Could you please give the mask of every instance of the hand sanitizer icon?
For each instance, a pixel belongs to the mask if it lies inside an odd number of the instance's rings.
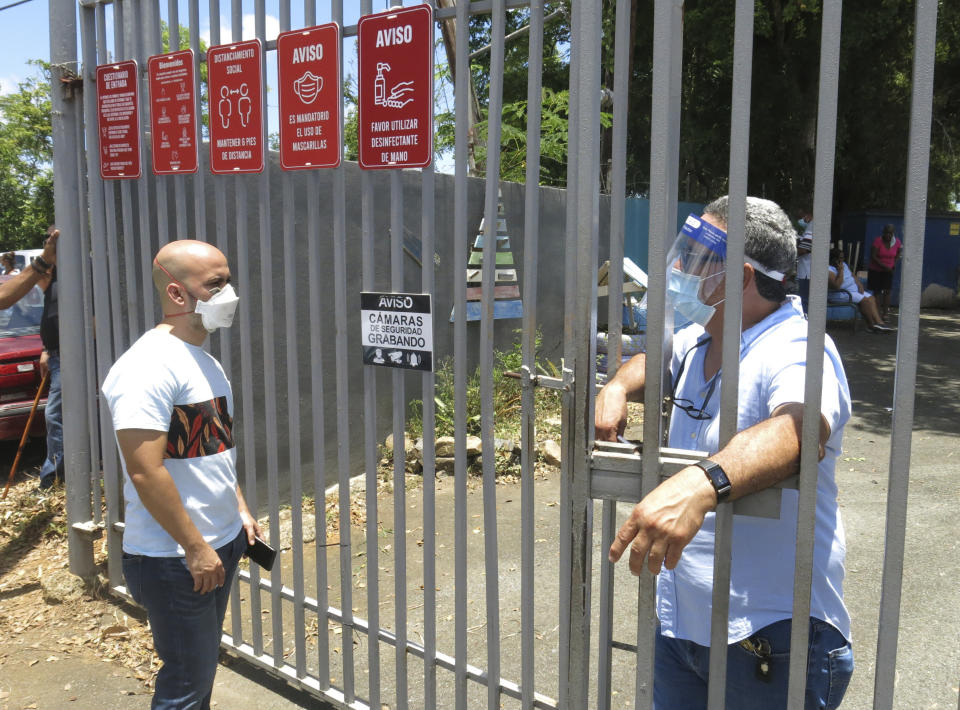
[[[380,62],[377,65],[377,75],[374,84],[374,104],[380,106],[385,105],[386,101],[385,80],[383,73],[385,71],[390,71],[391,69],[390,65],[386,63]]]

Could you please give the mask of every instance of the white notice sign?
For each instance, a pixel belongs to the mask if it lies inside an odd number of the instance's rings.
[[[364,364],[427,371],[432,371],[433,360],[432,307],[431,294],[379,293],[361,292],[361,337]]]

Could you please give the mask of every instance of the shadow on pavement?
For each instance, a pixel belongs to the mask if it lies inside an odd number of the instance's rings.
[[[922,311],[918,353],[914,422],[913,429],[942,433],[960,432],[960,385],[956,365],[960,351],[960,311]],[[828,330],[843,358],[856,414],[868,432],[889,432],[892,425],[896,357],[899,334],[873,334],[859,328],[855,334],[846,326],[841,327],[831,326]]]

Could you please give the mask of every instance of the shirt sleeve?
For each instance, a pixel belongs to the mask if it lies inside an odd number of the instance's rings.
[[[806,340],[796,339],[784,351],[780,366],[771,370],[767,388],[767,411],[771,413],[777,408],[788,403],[803,403],[805,394],[806,360]],[[828,355],[824,353],[822,362],[823,376],[821,392],[821,413],[834,432],[841,417],[840,386],[834,366]]]
[[[129,370],[115,381],[112,396],[108,397],[115,430],[132,429],[142,429],[168,432],[170,427],[171,418],[178,388],[177,384],[168,368],[160,367],[148,372],[139,371],[135,373]]]

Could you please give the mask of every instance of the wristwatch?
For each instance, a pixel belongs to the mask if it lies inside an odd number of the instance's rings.
[[[708,459],[704,459],[694,464],[703,470],[714,489],[716,493],[718,503],[725,501],[728,498],[732,488],[731,484],[721,465]]]

